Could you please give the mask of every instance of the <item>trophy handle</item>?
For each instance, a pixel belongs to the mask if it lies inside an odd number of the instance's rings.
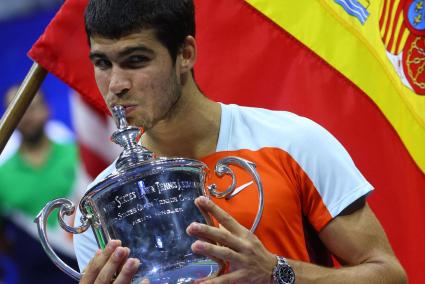
[[[207,187],[210,194],[217,198],[224,198],[229,199],[235,196],[237,192],[235,193],[236,182],[236,178],[232,170],[228,165],[233,165],[238,166],[248,171],[251,175],[255,181],[257,186],[259,199],[259,204],[256,216],[250,231],[254,233],[261,219],[264,205],[264,196],[262,183],[259,176],[258,172],[256,170],[256,166],[253,162],[237,157],[230,156],[220,159],[217,163],[215,167],[215,173],[221,178],[224,174],[232,176],[232,183],[225,191],[221,192],[217,191],[217,186],[213,184]]]
[[[69,200],[64,198],[60,198],[52,201],[47,204],[39,213],[34,221],[37,225],[39,237],[44,250],[55,265],[61,270],[77,281],[79,281],[81,277],[81,274],[70,267],[65,263],[60,258],[54,251],[48,241],[46,226],[47,226],[47,221],[49,216],[55,208],[60,208],[58,214],[58,218],[60,226],[66,231],[73,234],[77,234],[85,232],[90,226],[90,217],[82,217],[82,225],[76,228],[68,226],[63,219],[65,215],[69,216],[73,214],[75,210],[75,205]]]

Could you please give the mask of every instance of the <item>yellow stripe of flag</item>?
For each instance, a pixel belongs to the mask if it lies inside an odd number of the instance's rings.
[[[375,102],[395,129],[412,157],[424,173],[425,171],[425,97],[418,95],[403,85],[399,77],[387,57],[385,48],[381,38],[379,26],[379,18],[382,7],[381,1],[372,1],[368,9],[370,16],[364,25],[344,11],[342,7],[333,1],[325,0],[304,0],[290,1],[268,0],[245,0],[250,4],[296,38],[352,81]]]

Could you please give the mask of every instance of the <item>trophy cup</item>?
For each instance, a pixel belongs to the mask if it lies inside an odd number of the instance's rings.
[[[141,263],[132,283],[139,283],[143,278],[148,278],[152,284],[159,283],[171,283],[175,284],[190,283],[194,280],[219,275],[225,265],[219,261],[195,254],[191,251],[191,245],[196,239],[186,234],[186,227],[193,222],[197,222],[212,225],[212,219],[195,207],[194,200],[200,196],[231,199],[236,185],[236,178],[229,165],[240,167],[249,172],[257,185],[259,197],[258,210],[251,229],[254,232],[261,218],[263,207],[263,188],[253,163],[238,157],[226,157],[219,160],[214,168],[217,176],[230,175],[232,179],[231,185],[225,191],[219,191],[216,185],[205,186],[208,169],[204,163],[194,159],[157,157],[151,152],[137,143],[136,139],[140,132],[137,127],[128,126],[123,108],[117,105],[112,111],[118,130],[113,133],[112,140],[124,148],[115,163],[116,170],[88,190],[79,203],[79,208],[82,214],[80,227],[69,227],[62,218],[74,214],[75,206],[69,199],[61,198],[49,202],[41,211],[35,220],[42,246],[52,261],[64,272],[76,280],[81,279],[81,274],[71,268],[58,257],[49,244],[46,229],[47,218],[57,207],[59,223],[64,230],[73,234],[83,233],[91,227],[99,248],[104,248],[110,239],[120,239],[123,246],[130,248],[130,257],[140,259]]]

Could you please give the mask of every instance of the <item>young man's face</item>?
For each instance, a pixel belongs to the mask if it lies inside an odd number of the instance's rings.
[[[94,66],[96,82],[109,108],[117,104],[125,107],[127,119],[130,125],[142,127],[149,131],[157,122],[168,118],[172,113],[173,107],[178,100],[181,94],[180,74],[172,60],[168,51],[156,38],[152,30],[144,30],[144,31],[128,35],[117,40],[95,37],[91,37],[91,47],[90,58]]]

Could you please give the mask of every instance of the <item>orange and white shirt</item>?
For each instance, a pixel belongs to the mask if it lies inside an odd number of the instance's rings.
[[[311,120],[288,112],[221,104],[222,109],[220,129],[216,152],[201,159],[210,169],[206,185],[214,183],[222,192],[232,183],[229,176],[219,177],[214,174],[214,167],[219,159],[230,156],[236,156],[255,163],[264,188],[264,211],[255,233],[269,251],[288,258],[327,265],[330,261],[328,252],[318,241],[317,234],[344,209],[357,199],[368,194],[373,188],[363,177],[342,145],[326,130]],[[250,183],[252,179],[248,173],[237,167],[232,166],[237,182],[236,186],[245,188],[228,200],[212,198],[217,204],[231,214],[236,220],[247,228],[251,227],[258,209],[258,193],[255,183]],[[83,270],[98,249],[92,230],[74,237],[74,244],[80,269]],[[114,163],[95,179],[94,184],[103,179],[115,169]],[[78,227],[81,214],[78,210],[76,220]]]
[[[334,218],[343,210],[357,199],[367,194],[373,189],[356,167],[346,150],[330,133],[313,121],[289,112],[222,104],[221,124],[216,153],[202,159],[211,170],[209,183],[215,183],[223,192],[230,184],[231,178],[218,178],[213,172],[216,162],[221,158],[228,156],[237,156],[255,163],[264,188],[264,210],[258,227],[255,233],[267,248],[272,252],[292,259],[329,264],[318,244],[317,234]],[[251,227],[258,209],[258,192],[255,183],[247,187],[229,200],[211,198],[219,205],[246,227]],[[252,180],[249,174],[237,167],[232,167],[235,173],[237,182],[236,187],[243,186]]]

